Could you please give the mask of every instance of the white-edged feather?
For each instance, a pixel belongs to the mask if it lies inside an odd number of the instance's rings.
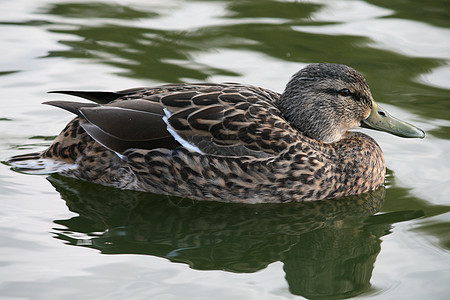
[[[179,142],[182,146],[190,151],[197,152],[201,154],[203,154],[203,152],[196,146],[190,143],[181,137],[177,132],[172,129],[168,119],[171,115],[170,111],[165,108],[164,107],[164,112],[166,116],[163,117],[163,121],[165,122],[167,126],[167,130],[177,142]]]

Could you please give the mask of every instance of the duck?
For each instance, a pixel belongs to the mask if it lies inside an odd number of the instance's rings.
[[[48,149],[41,152],[17,155],[6,161],[16,171],[33,174],[57,174],[120,189],[139,191],[191,199],[251,204],[260,203],[279,203],[330,199],[362,194],[376,189],[384,184],[386,168],[382,150],[375,140],[365,133],[352,130],[362,127],[374,129],[407,138],[422,138],[426,135],[420,128],[395,118],[375,102],[365,78],[353,68],[345,65],[329,63],[315,63],[306,66],[292,76],[282,93],[251,85],[236,83],[178,83],[146,88],[134,88],[115,92],[97,91],[56,91],[50,92],[80,97],[92,102],[48,101],[43,103],[67,110],[76,115],[55,139]]]

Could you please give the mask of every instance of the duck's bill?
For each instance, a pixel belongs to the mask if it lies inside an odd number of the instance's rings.
[[[413,125],[406,122],[400,120],[392,116],[379,106],[377,103],[373,102],[372,110],[368,118],[362,121],[361,122],[361,126],[367,128],[387,132],[397,136],[408,138],[425,138],[425,132],[421,129]]]

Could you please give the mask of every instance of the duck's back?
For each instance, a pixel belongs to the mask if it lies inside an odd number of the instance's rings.
[[[56,92],[80,97],[93,101],[93,103],[62,101],[50,101],[45,103],[65,109],[78,115],[63,130],[48,149],[42,152],[16,156],[10,160],[19,171],[38,174],[55,173],[67,168],[71,169],[82,161],[105,164],[129,149],[142,149],[149,150],[158,148],[171,149],[182,147],[195,152],[224,156],[242,156],[265,157],[276,154],[296,139],[296,132],[284,119],[273,103],[280,95],[272,91],[248,85],[231,84],[173,84],[150,88],[137,88],[114,92],[80,91],[62,91]]]

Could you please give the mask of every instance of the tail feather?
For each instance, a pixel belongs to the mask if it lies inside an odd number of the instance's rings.
[[[89,91],[51,91],[47,93],[54,93],[65,94],[79,97],[95,102],[99,104],[106,104],[118,98],[123,95],[117,93],[111,92]]]
[[[117,92],[95,91],[51,91],[48,93],[54,93],[65,94],[79,97],[95,102],[99,104],[106,104],[119,98],[125,96],[133,94],[137,92],[146,90],[148,88],[134,88],[130,89],[122,90]]]
[[[33,152],[35,153],[30,153],[26,154],[18,155],[11,157],[7,162],[8,164],[20,161],[27,160],[35,160],[41,158],[42,153],[40,152]]]
[[[38,175],[47,174],[58,173],[67,170],[76,168],[78,166],[76,164],[72,164],[59,160],[48,158],[43,157],[42,153],[30,153],[28,154],[18,155],[10,158],[6,163],[13,168],[13,170],[21,173]]]

